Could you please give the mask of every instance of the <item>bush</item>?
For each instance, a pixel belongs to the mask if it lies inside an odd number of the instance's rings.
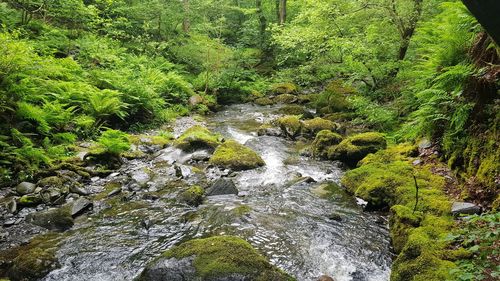
[[[129,138],[127,134],[118,130],[107,130],[102,133],[98,140],[98,144],[103,148],[105,153],[108,153],[114,155],[119,155],[124,152],[130,150],[130,145]]]

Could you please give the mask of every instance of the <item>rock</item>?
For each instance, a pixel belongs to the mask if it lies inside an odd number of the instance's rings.
[[[76,156],[79,160],[84,161],[88,153],[88,151],[80,151],[82,152],[78,152],[76,155]]]
[[[138,169],[140,170],[133,171],[131,175],[132,180],[134,180],[141,188],[146,186],[149,181],[151,180],[151,177],[149,173],[143,169]]]
[[[421,159],[417,159],[413,161],[412,164],[412,165],[417,166],[421,164],[422,164],[422,160]]]
[[[219,136],[212,133],[206,128],[199,125],[195,125],[184,132],[178,139],[174,141],[174,145],[182,150],[187,152],[194,151],[200,149],[207,149],[213,151],[220,143]]]
[[[191,169],[187,166],[183,165],[174,165],[175,173],[176,177],[183,179],[185,179],[189,177],[193,174]]]
[[[198,150],[189,155],[189,159],[193,161],[205,161],[209,160],[212,154],[207,150]]]
[[[481,207],[476,205],[472,203],[464,202],[454,202],[452,205],[451,213],[456,216],[462,214],[477,214],[481,213]]]
[[[71,211],[71,217],[75,218],[76,217],[82,214],[88,210],[93,206],[93,203],[89,200],[83,197],[82,197],[78,199],[72,204]]]
[[[203,202],[204,189],[202,187],[198,186],[193,186],[186,190],[186,191],[182,192],[180,196],[182,201],[183,201],[189,205],[197,207],[198,206]]]
[[[233,194],[237,195],[238,194],[238,190],[235,185],[233,181],[229,179],[219,178],[221,179],[216,180],[212,185],[207,191],[207,196],[223,195],[228,194]]]
[[[179,245],[162,254],[159,258],[148,264],[137,280],[140,281],[177,281],[192,280],[231,281],[262,280],[282,281],[287,280],[293,280],[290,276],[269,263],[264,256],[260,255],[248,242],[237,237],[231,236],[217,236],[209,238],[190,240]]]
[[[189,101],[189,105],[193,107],[198,106],[196,105],[202,104],[204,100],[202,96],[200,95],[194,95],[190,97],[188,103]]]
[[[26,220],[31,223],[54,231],[64,231],[70,229],[74,223],[68,208],[53,208],[45,211],[38,212],[32,213],[27,216]]]
[[[273,100],[267,97],[261,97],[263,98],[258,98],[254,100],[254,103],[261,106],[265,106],[274,104]]]
[[[334,279],[329,276],[325,275],[323,275],[319,277],[318,280],[319,281],[335,281]]]
[[[432,142],[427,139],[423,139],[419,142],[418,147],[420,149],[427,149],[431,147],[432,146]]]
[[[317,117],[313,119],[305,120],[303,123],[303,132],[305,135],[312,136],[316,136],[316,134],[323,130],[336,131],[340,128],[340,125],[329,120]]]
[[[63,193],[60,189],[51,187],[51,188],[43,190],[40,194],[40,195],[42,199],[46,204],[50,204],[54,205],[63,204],[65,200],[65,197]]]
[[[286,105],[278,110],[278,112],[287,115],[301,115],[305,118],[313,116],[312,115],[304,106],[298,105]]]
[[[326,158],[327,156],[327,151],[329,147],[339,144],[342,140],[342,136],[329,130],[323,130],[319,132],[318,132],[312,144],[312,150],[313,156],[321,158]]]
[[[16,186],[16,192],[20,195],[24,195],[32,193],[35,191],[36,185],[32,183],[28,182],[21,182],[20,184]]]
[[[343,220],[341,216],[338,214],[337,214],[333,213],[335,214],[330,214],[328,217],[329,220],[337,221],[339,222]]]
[[[118,187],[114,189],[110,192],[107,195],[108,199],[110,197],[112,197],[121,193],[122,191],[122,187],[120,187],[122,186]]]
[[[298,117],[293,115],[289,115],[291,116],[285,116],[277,119],[276,122],[280,128],[284,133],[287,137],[294,139],[301,133],[302,127],[302,123]]]
[[[15,218],[12,218],[5,220],[3,224],[4,227],[9,227],[15,225],[17,221]]]
[[[259,167],[264,166],[265,164],[264,160],[255,152],[251,149],[235,141],[229,140],[224,143],[217,148],[211,158],[210,157],[209,163],[219,167],[227,168],[236,171],[253,169]]]
[[[86,196],[90,194],[87,190],[78,186],[80,184],[72,184],[71,186],[70,184],[69,191],[72,193],[78,194],[79,195]]]
[[[20,206],[25,207],[35,206],[41,203],[42,203],[42,199],[40,195],[41,194],[35,194],[31,195],[24,195],[21,197],[20,197],[18,202],[17,202]]]
[[[264,124],[258,128],[257,135],[259,136],[263,136],[265,135],[270,136],[274,136],[278,137],[282,135],[282,133],[280,129],[278,128],[276,128],[269,124]]]
[[[295,95],[289,94],[282,94],[275,97],[274,100],[276,103],[289,104],[295,103],[299,100],[298,99]]]
[[[284,82],[286,83],[279,83],[272,85],[272,88],[271,93],[276,94],[293,94],[297,93],[298,89],[298,86],[292,83]]]
[[[9,213],[13,214],[17,213],[18,209],[16,200],[15,198],[11,198],[6,204],[6,207]]]
[[[379,133],[375,132],[368,132],[349,137],[341,142],[337,146],[333,146],[328,149],[327,153],[327,157],[332,160],[339,160],[349,165],[354,167],[358,162],[370,153],[374,153],[379,150],[384,149],[388,146],[383,135]]]

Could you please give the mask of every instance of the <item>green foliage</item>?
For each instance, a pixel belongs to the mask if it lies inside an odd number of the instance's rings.
[[[452,275],[455,280],[465,281],[494,279],[500,277],[500,271],[497,263],[499,256],[498,248],[500,219],[500,213],[495,212],[479,215],[473,215],[463,219],[459,224],[454,233],[449,235],[449,240],[465,248],[473,255],[474,259],[462,259],[457,262],[457,268],[451,271]]]
[[[127,134],[118,130],[111,130],[111,129],[103,132],[98,139],[98,144],[103,148],[105,153],[108,153],[114,155],[119,155],[124,152],[130,150],[130,144],[129,139]]]

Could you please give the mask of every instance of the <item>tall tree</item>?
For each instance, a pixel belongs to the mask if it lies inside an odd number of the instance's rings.
[[[259,21],[259,27],[260,43],[260,47],[263,48],[265,44],[265,35],[267,23],[266,17],[265,17],[262,4],[262,0],[256,0],[256,8],[257,14]]]
[[[278,16],[279,14],[279,24],[282,25],[286,22],[287,10],[287,0],[279,0],[279,11]]]
[[[190,29],[190,5],[189,0],[183,0],[184,17],[183,19],[182,28],[185,33],[188,33]]]
[[[409,47],[410,41],[413,36],[418,23],[422,15],[423,5],[423,0],[411,0],[409,13],[406,17],[401,14],[397,7],[397,0],[390,0],[389,5],[387,8],[388,9],[391,20],[396,26],[400,35],[401,41],[397,58],[399,60],[404,60]],[[407,8],[405,5],[404,7],[406,10]]]

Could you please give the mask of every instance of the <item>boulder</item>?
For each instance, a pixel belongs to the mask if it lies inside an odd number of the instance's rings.
[[[285,104],[290,104],[295,103],[299,100],[298,99],[295,95],[289,94],[283,94],[276,96],[274,99],[275,102]]]
[[[146,266],[137,280],[142,281],[182,281],[186,280],[199,281],[205,280],[218,281],[272,280],[274,281],[289,280],[294,280],[293,278],[269,263],[264,256],[260,254],[246,241],[234,236],[216,236],[210,238],[190,240],[179,245],[162,254],[161,256]]]
[[[189,205],[197,207],[198,206],[203,203],[204,190],[202,187],[198,186],[195,185],[186,190],[186,191],[182,192],[180,196],[182,201],[183,201]]]
[[[212,133],[206,128],[199,125],[195,125],[184,132],[178,139],[173,142],[176,147],[188,152],[193,151],[200,149],[208,149],[212,151],[220,144],[220,136]]]
[[[288,115],[290,116],[285,116],[277,119],[276,122],[277,124],[287,137],[294,139],[301,133],[302,127],[303,125],[298,116],[292,115]]]
[[[27,216],[26,220],[31,223],[45,228],[50,230],[57,231],[64,231],[70,229],[74,223],[69,210],[66,208],[53,208],[44,211],[32,213]]]
[[[335,281],[334,279],[329,276],[325,275],[323,275],[319,277],[318,280],[319,281]]]
[[[26,207],[35,206],[41,203],[42,203],[42,199],[40,195],[41,194],[33,194],[29,195],[23,195],[23,196],[19,198],[18,202],[17,202],[19,206]]]
[[[70,184],[69,190],[72,194],[73,193],[80,195],[85,196],[90,194],[90,192],[84,188],[81,187],[80,184],[76,183],[71,185]]]
[[[337,130],[341,126],[336,123],[329,120],[317,117],[313,119],[305,120],[303,123],[303,133],[306,135],[310,136],[314,136],[319,132],[323,130],[337,131]]]
[[[293,94],[297,93],[298,89],[297,85],[296,85],[292,83],[284,82],[286,83],[280,83],[272,85],[272,87],[271,92],[274,94]]]
[[[259,127],[257,132],[258,136],[263,136],[265,135],[270,136],[274,136],[278,137],[282,135],[282,133],[280,129],[273,126],[269,124],[265,124]]]
[[[327,157],[332,160],[339,160],[351,166],[355,166],[359,161],[369,154],[377,152],[379,150],[384,149],[388,146],[384,137],[381,133],[373,132],[368,132],[366,133],[358,134],[343,140],[339,145],[335,146],[329,148],[327,152]]]
[[[62,204],[65,202],[65,198],[64,193],[61,189],[53,187],[40,191],[40,195],[44,203],[53,205],[57,205]]]
[[[261,106],[265,106],[274,104],[273,100],[267,97],[261,97],[263,98],[258,98],[254,100],[254,103]]]
[[[329,130],[323,130],[319,132],[318,132],[312,144],[312,152],[315,157],[324,158],[328,157],[327,156],[327,152],[329,147],[339,144],[342,140],[342,136]]]
[[[229,194],[233,194],[237,195],[238,194],[238,190],[235,185],[233,181],[230,179],[219,178],[221,179],[216,180],[212,185],[207,191],[207,196],[224,195]]]
[[[473,214],[477,214],[481,213],[481,207],[476,205],[472,203],[464,202],[455,202],[452,204],[451,213],[456,216],[463,214],[468,215]]]
[[[71,217],[75,218],[76,217],[82,214],[91,208],[93,205],[92,201],[89,200],[83,197],[81,197],[75,201],[72,205],[71,210]]]
[[[238,171],[243,170],[253,169],[259,167],[266,165],[265,164],[264,160],[253,150],[233,140],[229,140],[224,143],[217,148],[211,158],[210,157],[209,163],[217,166],[234,170]]]
[[[36,185],[32,183],[28,182],[22,182],[16,186],[16,192],[20,195],[24,195],[29,194],[34,192],[36,188]]]

